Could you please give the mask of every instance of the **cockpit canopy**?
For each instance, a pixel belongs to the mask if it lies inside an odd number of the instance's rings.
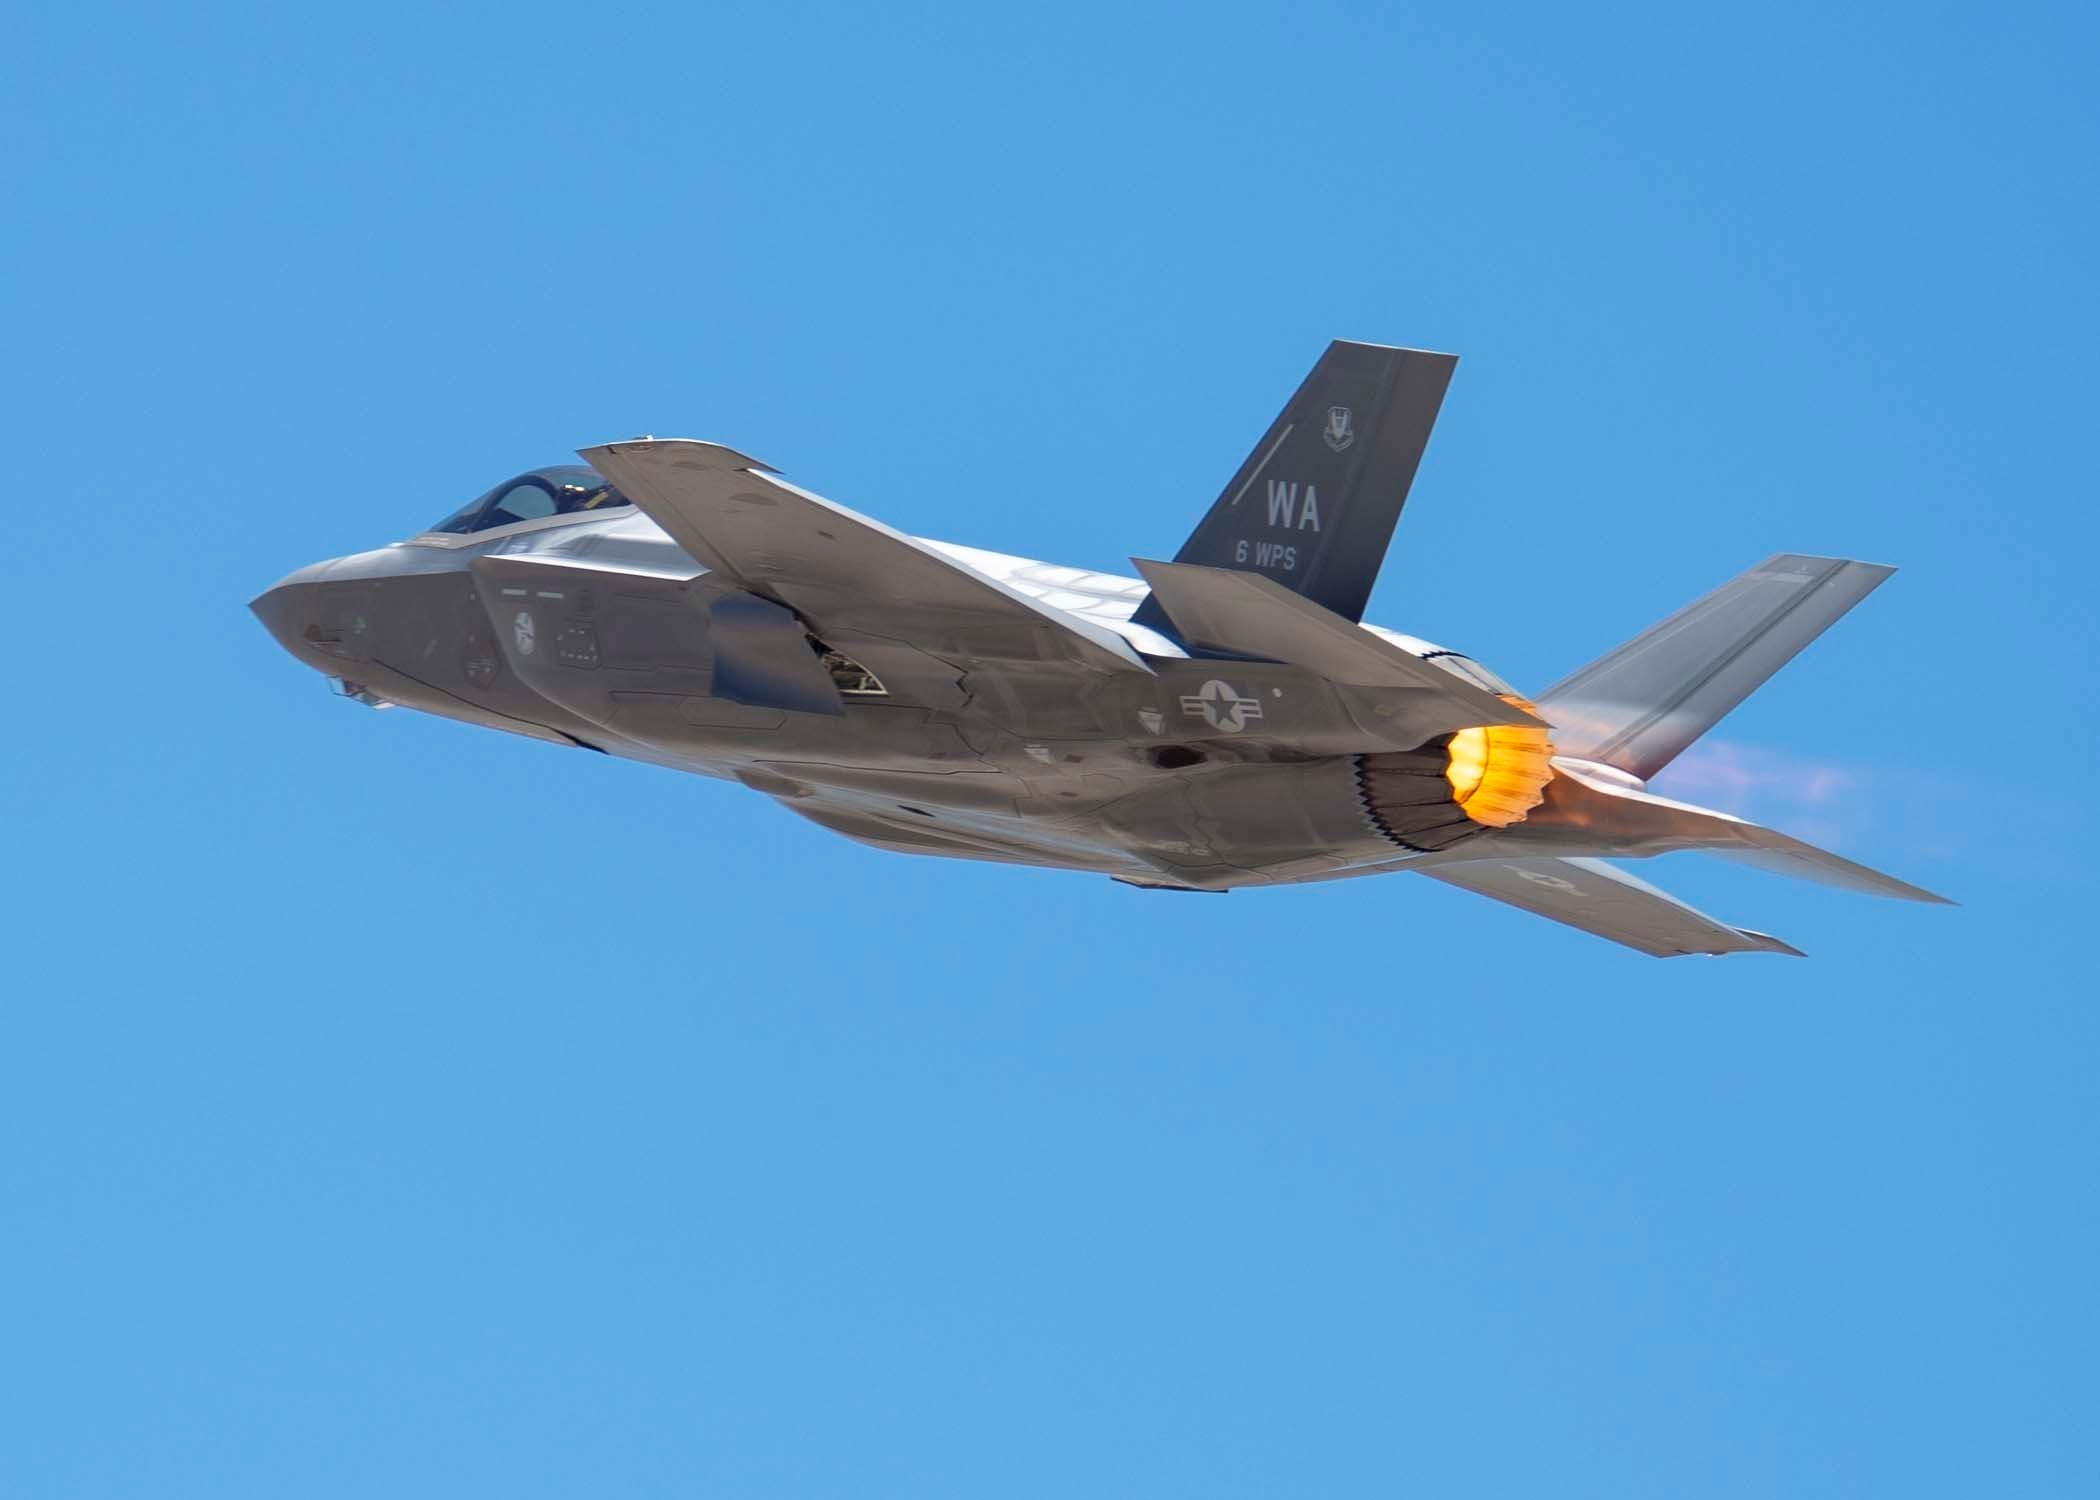
[[[537,469],[503,482],[427,530],[432,533],[464,535],[523,522],[576,513],[605,511],[633,504],[591,468],[580,465],[562,465]]]

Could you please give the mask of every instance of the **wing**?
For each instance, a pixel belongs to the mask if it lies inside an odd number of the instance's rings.
[[[755,594],[793,609],[819,631],[866,632],[907,640],[928,653],[1017,661],[1064,661],[1103,671],[1150,671],[1117,632],[1046,606],[898,531],[788,483],[754,459],[723,446],[696,441],[651,439],[587,448],[581,455],[698,561]]]
[[[1653,886],[1595,858],[1534,858],[1460,862],[1419,869],[1420,873],[1658,957],[1743,952],[1770,952],[1801,956],[1800,951],[1769,935],[1734,927],[1702,913]]]

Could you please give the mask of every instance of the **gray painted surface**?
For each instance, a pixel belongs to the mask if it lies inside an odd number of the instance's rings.
[[[616,489],[581,510],[459,534],[436,533],[299,570],[253,603],[285,650],[362,699],[741,782],[822,826],[882,849],[1098,872],[1146,888],[1213,891],[1416,869],[1650,953],[1794,950],[1698,913],[1594,859],[1699,847],[1881,894],[1938,899],[1781,834],[1648,795],[1640,782],[1885,577],[1887,570],[1828,558],[1777,557],[1554,688],[1533,716],[1466,657],[1357,621],[1455,362],[1450,356],[1338,342],[1325,355],[1173,564],[1140,563],[1151,584],[908,536],[790,484],[767,466],[718,443],[647,439],[584,450]],[[1453,730],[1544,719],[1562,754],[1541,806],[1514,827],[1472,827],[1434,855],[1401,845],[1366,809],[1361,758],[1407,751],[1434,756]]]

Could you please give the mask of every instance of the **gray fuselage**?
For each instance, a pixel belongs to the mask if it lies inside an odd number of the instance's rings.
[[[721,600],[738,592],[701,567],[645,515],[625,507],[523,521],[463,536],[439,532],[299,570],[256,601],[254,609],[290,653],[365,699],[742,783],[829,828],[883,848],[1098,871],[1140,884],[1205,889],[1328,878],[1399,866],[1421,856],[1386,833],[1365,807],[1359,761],[1365,749],[1412,750],[1423,738],[1407,728],[1400,694],[1337,684],[1286,663],[1204,658],[1130,618],[1148,592],[1141,581],[946,544],[928,543],[957,564],[1128,641],[1152,671],[1107,675],[1062,662],[952,660],[896,638],[807,643],[839,687],[843,713],[804,712],[750,701],[716,669]],[[1402,635],[1361,627],[1492,692],[1508,687],[1467,659]]]

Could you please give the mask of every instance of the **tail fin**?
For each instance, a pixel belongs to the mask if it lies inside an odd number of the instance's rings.
[[[1176,555],[1173,561],[1260,573],[1353,622],[1359,621],[1457,361],[1456,356],[1338,340],[1332,343],[1233,477],[1215,505]],[[1168,624],[1160,606],[1148,599],[1135,618],[1157,630]]]
[[[1558,752],[1611,765],[1649,779],[1896,570],[1889,567],[1848,560],[1785,554],[1775,556],[1693,603],[1548,689],[1538,699],[1541,715],[1554,724]]]

